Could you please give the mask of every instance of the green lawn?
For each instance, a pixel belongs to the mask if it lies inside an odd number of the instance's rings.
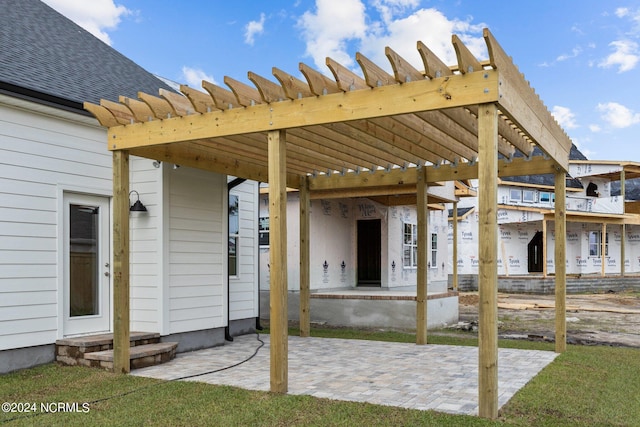
[[[77,367],[62,367],[53,364],[0,376],[0,402],[36,403],[36,414],[0,413],[1,426],[28,425],[62,425],[66,426],[111,425],[191,426],[195,425],[238,426],[296,426],[300,425],[335,426],[409,426],[413,425],[466,426],[511,425],[559,426],[583,425],[640,426],[640,350],[626,348],[569,346],[568,351],[560,356],[519,392],[502,408],[499,420],[492,422],[474,417],[449,415],[368,404],[335,401],[304,396],[280,395],[191,382],[167,382],[131,376],[110,374],[99,370]],[[415,336],[407,333],[366,331],[343,329],[313,329],[312,336],[371,339],[389,341],[414,342]],[[82,411],[82,403],[90,403],[88,413],[41,413],[40,402],[80,403],[78,409]],[[454,337],[430,335],[431,342],[438,344],[475,345],[476,340],[462,335]],[[552,344],[522,341],[500,341],[500,347],[554,350]]]

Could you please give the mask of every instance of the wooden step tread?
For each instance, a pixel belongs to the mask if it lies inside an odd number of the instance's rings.
[[[133,360],[156,355],[173,351],[177,348],[178,342],[162,342],[164,343],[148,344],[132,347],[130,349],[130,359]],[[85,354],[84,358],[88,360],[95,360],[113,362],[113,350],[104,350]]]
[[[113,340],[113,333],[106,333],[104,334],[74,337],[62,339],[56,341],[57,345],[80,347],[85,347],[98,346],[112,344]],[[160,333],[138,332],[130,332],[130,341],[132,342],[142,340],[154,339],[160,337]]]

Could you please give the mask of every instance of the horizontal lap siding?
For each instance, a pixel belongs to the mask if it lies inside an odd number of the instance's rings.
[[[0,350],[53,343],[57,337],[58,318],[60,311],[58,304],[59,281],[57,264],[59,240],[58,207],[59,188],[71,187],[94,189],[107,193],[111,191],[111,155],[106,149],[106,133],[104,129],[7,105],[0,102]]]
[[[226,219],[223,215],[224,191],[224,176],[188,168],[170,169],[167,174],[169,192],[168,196],[169,210],[168,256],[169,260],[168,269],[169,287],[168,291],[169,305],[169,333],[176,333],[221,327],[226,324],[225,299],[226,250],[223,250]]]
[[[230,193],[239,197],[239,213],[240,217],[239,228],[238,266],[239,272],[238,276],[229,278],[230,320],[258,317],[258,269],[258,241],[257,226],[258,206],[258,183],[254,181],[246,181],[233,189]]]
[[[130,304],[131,330],[162,333],[161,319],[162,299],[162,234],[162,169],[154,166],[152,160],[132,156],[130,160],[130,168],[131,174],[130,189],[139,192],[140,200],[147,209],[146,213],[131,213],[130,248],[131,259],[130,272]],[[131,203],[136,200],[135,192],[131,197]]]

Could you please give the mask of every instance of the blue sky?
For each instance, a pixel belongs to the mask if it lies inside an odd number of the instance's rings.
[[[300,61],[331,75],[323,61],[328,56],[359,72],[354,53],[360,52],[382,66],[389,68],[383,47],[389,46],[422,69],[415,45],[420,39],[449,65],[456,63],[450,34],[457,34],[480,60],[488,58],[481,30],[488,27],[574,142],[589,159],[640,161],[640,1],[504,0],[314,0],[225,1],[207,0],[43,0],[149,71],[177,82],[200,88],[202,78],[223,86],[224,75],[248,83],[247,72],[251,71],[274,80],[270,70],[275,66],[296,76]]]

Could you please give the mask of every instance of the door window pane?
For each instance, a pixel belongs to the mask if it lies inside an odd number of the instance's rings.
[[[98,263],[99,207],[71,204],[70,209],[69,239],[70,279],[70,296],[69,317],[99,315],[99,268]]]

